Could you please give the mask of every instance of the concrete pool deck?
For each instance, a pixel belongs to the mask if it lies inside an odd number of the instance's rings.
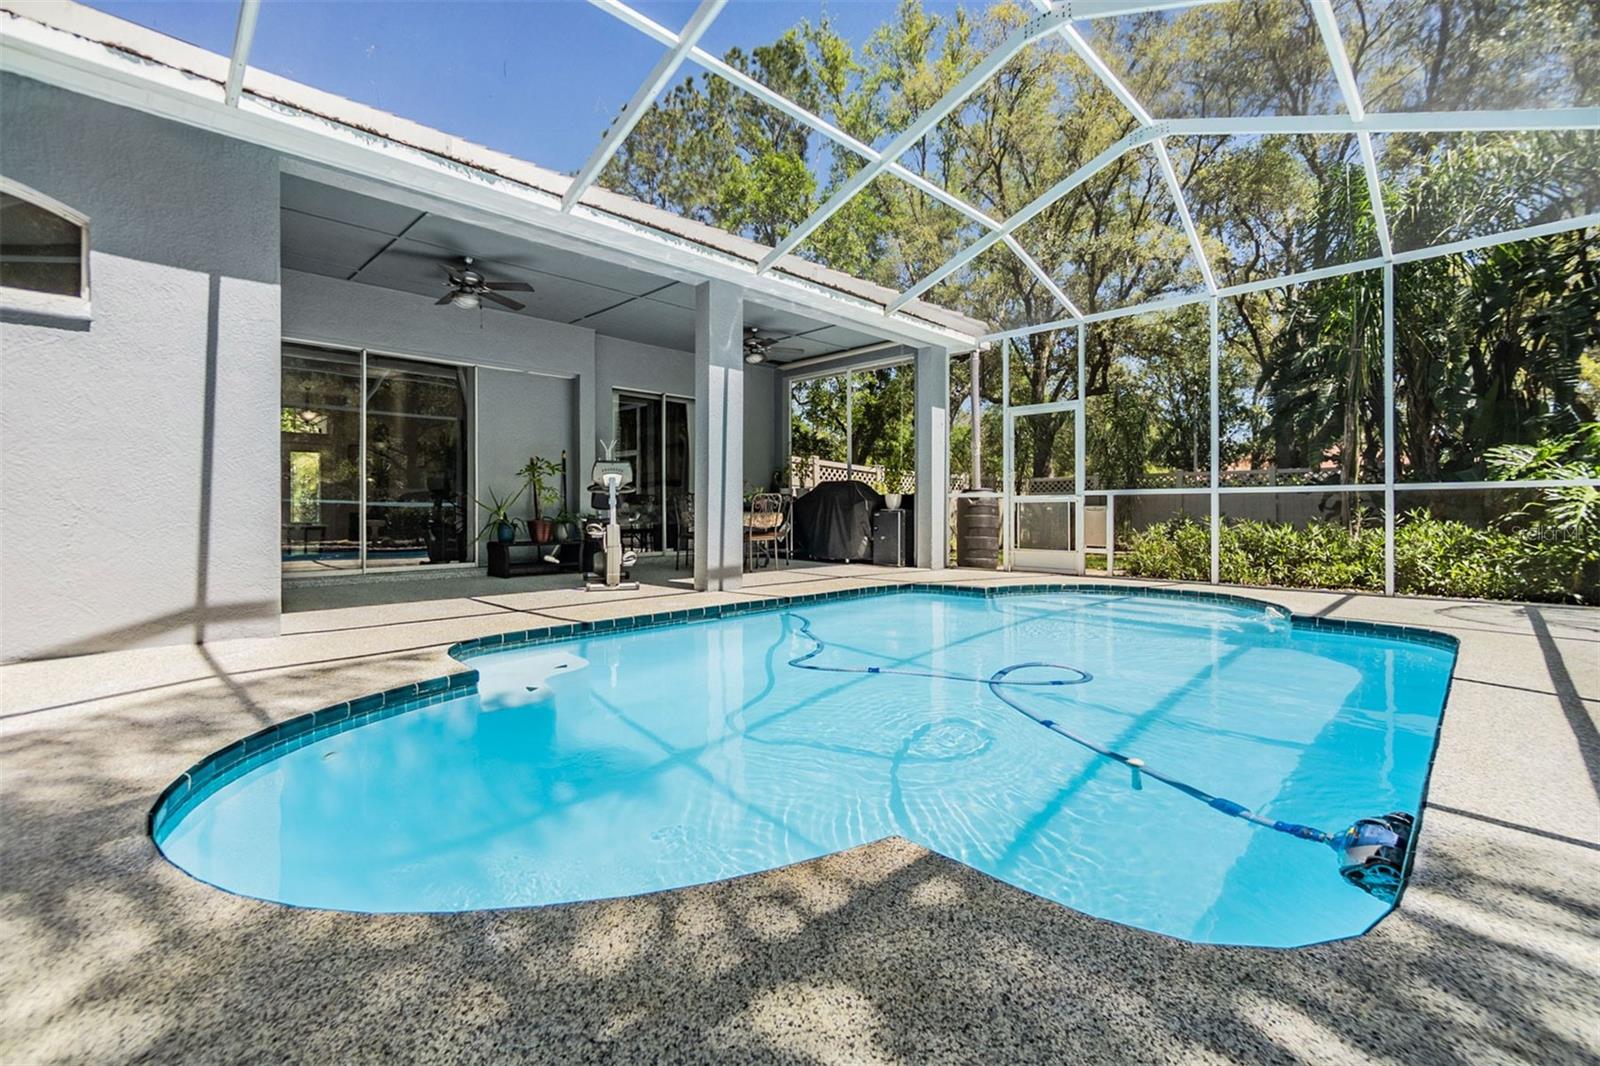
[[[378,917],[292,909],[231,896],[196,882],[164,861],[144,834],[144,818],[157,793],[198,758],[262,726],[331,702],[447,672],[444,649],[460,639],[548,624],[891,581],[1029,582],[1039,577],[840,566],[758,572],[740,593],[697,594],[665,581],[605,598],[532,582],[486,592],[440,584],[429,599],[322,606],[285,615],[280,638],[131,651],[0,667],[0,951],[0,1062],[477,1060],[878,1062],[975,1061],[1212,1061],[1597,1062],[1600,1045],[1600,610],[1228,588],[1302,613],[1424,626],[1457,635],[1462,644],[1432,777],[1413,880],[1399,909],[1362,938],[1282,952],[1197,946],[1086,917],[896,839],[753,877],[631,899],[492,913]]]

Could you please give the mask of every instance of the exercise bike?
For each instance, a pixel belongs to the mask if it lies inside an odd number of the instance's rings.
[[[592,559],[592,570],[585,574],[585,591],[638,590],[639,583],[631,579],[631,568],[637,561],[636,552],[623,549],[621,539],[622,530],[618,520],[618,499],[620,494],[634,490],[632,464],[612,458],[613,444],[601,444],[606,456],[595,462],[592,470],[591,505],[606,510],[606,522],[588,522],[585,528],[585,535],[597,542]]]

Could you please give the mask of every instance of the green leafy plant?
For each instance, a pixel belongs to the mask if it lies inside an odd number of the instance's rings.
[[[1582,423],[1573,433],[1544,439],[1532,445],[1510,444],[1492,448],[1484,453],[1491,477],[1497,480],[1600,480],[1600,422]],[[1590,485],[1550,486],[1540,490],[1537,498],[1516,511],[1513,515],[1543,520],[1566,532],[1590,531],[1600,535],[1600,489]]]
[[[1415,509],[1397,517],[1395,549],[1397,591],[1407,594],[1549,602],[1594,602],[1600,594],[1596,570],[1600,555],[1600,538],[1584,529],[1564,529],[1549,522],[1503,520],[1485,529]],[[1321,519],[1304,524],[1233,519],[1222,523],[1219,548],[1220,578],[1224,583],[1376,591],[1383,588],[1383,536],[1381,524],[1368,520],[1352,528],[1341,522]],[[1208,580],[1210,552],[1208,523],[1181,516],[1132,533],[1118,546],[1117,561],[1133,576],[1192,581]]]
[[[521,497],[527,487],[523,486],[507,497],[501,497],[492,488],[488,490],[488,502],[474,498],[474,503],[484,510],[487,516],[485,523],[476,536],[481,539],[492,532],[498,533],[499,527],[509,525],[514,531],[517,526],[526,524],[523,520],[512,516],[509,511]]]
[[[524,479],[525,487],[531,490],[534,504],[534,515],[536,520],[542,520],[544,507],[559,507],[564,499],[559,483],[556,479],[563,473],[563,465],[559,462],[545,459],[534,455],[516,474]]]

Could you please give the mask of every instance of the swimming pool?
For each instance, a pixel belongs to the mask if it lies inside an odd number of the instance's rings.
[[[1343,881],[1331,849],[1232,816],[1150,776],[1158,774],[1274,819],[1335,831],[1367,815],[1419,810],[1455,655],[1453,640],[1420,631],[1303,619],[1252,601],[1101,588],[988,593],[924,589],[801,602],[707,619],[666,618],[626,631],[539,634],[521,646],[476,642],[457,651],[479,675],[330,709],[227,750],[181,779],[152,812],[152,832],[165,856],[195,877],[233,892],[297,905],[371,912],[462,910],[533,905],[643,893],[769,869],[897,834],[1029,891],[1099,917],[1202,942],[1291,946],[1362,933],[1390,906]],[[1144,763],[1143,774],[1085,743]]]

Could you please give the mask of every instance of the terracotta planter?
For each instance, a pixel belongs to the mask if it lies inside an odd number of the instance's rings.
[[[553,522],[549,519],[540,518],[530,521],[530,527],[531,538],[535,543],[544,544],[553,543]]]

